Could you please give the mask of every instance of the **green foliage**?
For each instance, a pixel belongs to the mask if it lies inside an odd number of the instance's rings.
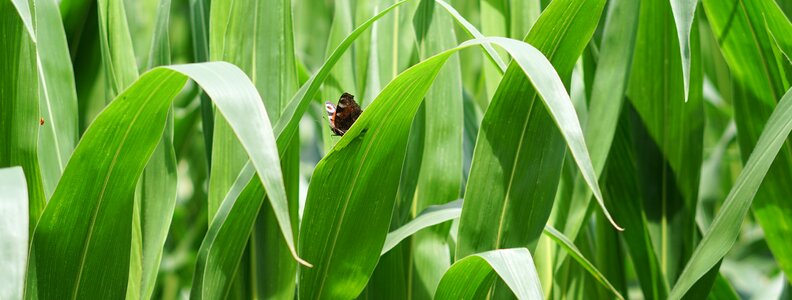
[[[625,299],[694,299],[781,298],[792,293],[792,183],[792,25],[788,0],[457,0],[223,1],[197,0],[1,0],[0,11],[0,165],[0,298],[5,299],[296,299]],[[324,103],[335,102],[343,91],[352,93],[364,111],[343,137],[332,136]]]

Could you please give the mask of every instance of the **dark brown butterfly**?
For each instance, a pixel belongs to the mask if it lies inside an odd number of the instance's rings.
[[[336,107],[330,101],[326,102],[326,110],[328,114],[331,129],[334,134],[339,136],[343,136],[362,113],[360,106],[354,101],[354,96],[348,93],[343,93],[340,98]]]

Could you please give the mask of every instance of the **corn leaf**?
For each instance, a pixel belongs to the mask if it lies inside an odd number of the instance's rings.
[[[776,2],[771,0],[747,1],[729,1],[725,3],[705,0],[702,3],[711,27],[730,70],[736,82],[735,86],[738,93],[733,104],[740,152],[745,168],[749,159],[749,155],[758,149],[758,139],[768,125],[768,119],[784,94],[791,87],[789,79],[792,72],[792,63],[782,55],[779,50],[784,50],[784,37],[771,36],[772,31],[779,33],[790,28],[789,19],[782,14]],[[789,138],[785,136],[786,141],[775,160],[756,195],[752,206],[754,215],[764,231],[768,246],[776,259],[780,268],[787,274],[792,274],[792,245],[788,241],[788,236],[792,235],[792,224],[778,221],[792,219],[792,202],[784,200],[792,197],[792,187],[785,178],[792,178],[792,145]]]
[[[2,129],[0,133],[0,167],[21,166],[26,174],[26,183],[28,190],[29,228],[34,228],[47,202],[42,183],[38,152],[38,137],[41,125],[40,124],[39,96],[35,36],[31,22],[31,16],[27,1],[4,1],[0,5],[0,36],[3,36],[7,45],[0,50],[0,84],[0,94],[4,95],[0,102],[0,122]]]
[[[110,298],[122,297],[126,292],[130,245],[132,201],[135,184],[162,133],[172,99],[181,89],[189,75],[211,95],[221,113],[235,116],[232,123],[267,189],[270,201],[278,215],[284,237],[289,244],[294,239],[288,217],[283,186],[274,139],[262,104],[252,85],[237,68],[224,62],[159,68],[149,72],[121,95],[96,120],[87,131],[68,164],[61,181],[33,236],[31,264],[35,263],[37,269],[36,278],[28,278],[28,293],[35,289],[39,297],[44,299],[68,297],[73,298],[91,297]],[[228,78],[234,78],[235,86],[221,84]],[[83,180],[87,175],[100,180]]]
[[[697,281],[723,258],[735,242],[740,231],[741,224],[747,213],[752,201],[781,148],[792,130],[792,120],[788,117],[792,112],[792,89],[790,88],[780,101],[767,123],[755,147],[723,205],[694,252],[671,292],[669,298],[674,299],[680,299]]]
[[[589,186],[598,200],[602,199],[574,110],[560,78],[557,83],[548,86],[547,70],[558,70],[562,78],[566,78],[594,29],[605,2],[595,1],[554,1],[545,11],[526,39],[541,50],[555,64],[532,70],[527,77],[519,68],[529,71],[527,62],[522,62],[515,57],[485,115],[478,137],[465,194],[465,205],[460,223],[456,257],[462,257],[477,252],[508,247],[535,246],[549,215],[563,157],[563,138],[567,139],[569,147]],[[542,53],[523,52],[509,53],[526,61],[538,61]],[[577,37],[560,40],[553,37],[570,35]],[[525,143],[546,145],[543,147],[528,147]],[[545,102],[543,106],[537,98]]]
[[[444,276],[437,289],[435,299],[480,299],[486,296],[496,275],[502,279],[518,299],[543,299],[542,290],[530,252],[524,248],[512,248],[489,251],[468,256],[454,263]]]

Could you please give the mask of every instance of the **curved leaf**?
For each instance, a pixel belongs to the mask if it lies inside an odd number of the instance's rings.
[[[442,278],[435,295],[435,299],[483,299],[488,293],[496,275],[502,279],[518,299],[543,299],[543,294],[531,253],[526,248],[513,248],[496,250],[470,255],[454,263]]]
[[[563,248],[587,271],[601,284],[609,290],[619,299],[625,299],[621,294],[593,264],[585,258],[578,248],[565,236],[554,228],[546,225],[543,232]]]
[[[439,5],[446,9],[449,14],[453,17],[455,21],[461,25],[464,31],[476,39],[484,38],[484,35],[480,32],[455,9],[451,6],[445,2],[441,0],[435,0]],[[505,72],[507,65],[503,61],[499,54],[494,49],[491,44],[486,43],[482,44],[482,45],[488,58],[497,65],[501,73]]]
[[[569,76],[575,63],[593,34],[606,1],[561,0],[551,2],[532,29],[526,40],[543,52],[533,51],[510,52],[514,59],[484,116],[477,139],[465,194],[465,205],[460,223],[456,255],[460,257],[482,251],[510,247],[534,247],[549,216],[558,183],[564,154],[563,139],[565,138],[586,182],[602,207],[600,192],[583,141],[583,135],[577,120],[577,116],[561,81]],[[535,63],[536,55],[548,57],[553,64],[535,65],[533,70],[526,70],[526,64]],[[542,86],[550,75],[559,79],[556,85]],[[525,76],[524,71],[533,71],[535,75]],[[552,74],[548,69],[558,71],[559,76]],[[516,56],[528,62],[516,62]],[[531,147],[538,144],[543,147]]]
[[[28,278],[28,292],[36,289],[41,299],[60,298],[118,298],[125,296],[129,264],[132,200],[136,182],[162,134],[171,102],[190,76],[211,96],[220,112],[227,116],[246,150],[265,187],[287,243],[292,244],[293,238],[274,138],[265,110],[255,89],[239,69],[227,63],[207,63],[157,68],[147,73],[106,108],[89,127],[75,151],[53,196],[33,236],[32,247],[34,252],[28,264],[36,264],[37,278]],[[85,180],[86,176],[97,180]]]
[[[278,139],[278,144],[282,147],[289,144],[296,131],[298,122],[307,109],[311,100],[319,90],[320,86],[327,78],[335,64],[358,37],[376,21],[397,7],[407,2],[407,0],[403,0],[394,4],[380,12],[359,26],[343,40],[327,59],[317,72],[304,84],[292,98],[283,112],[279,121],[274,127],[274,131]]]
[[[737,1],[720,1],[702,0],[703,7],[706,12],[708,21],[729,69],[735,80],[736,91],[740,92],[733,100],[737,136],[742,162],[746,164],[750,154],[758,149],[757,142],[771,115],[778,102],[790,87],[789,78],[792,69],[788,57],[791,53],[786,52],[787,58],[781,52],[786,51],[783,40],[790,35],[784,31],[790,28],[789,20],[779,9],[777,1],[769,0]],[[787,274],[792,274],[792,246],[787,239],[792,234],[792,226],[777,221],[792,219],[792,202],[786,200],[792,198],[792,187],[787,179],[792,177],[792,141],[788,137],[786,145],[782,147],[774,162],[754,199],[752,210],[756,219],[761,226],[768,245],[780,268]]]
[[[740,232],[740,227],[763,180],[784,143],[792,130],[792,100],[792,89],[789,89],[780,101],[767,123],[754,149],[721,208],[688,262],[669,295],[669,299],[679,299],[703,276],[725,256],[736,240]]]
[[[193,288],[193,297],[200,297],[198,291],[204,291],[202,285],[215,285],[207,291],[226,291],[231,283],[229,279],[236,271],[236,266],[242,257],[244,246],[248,243],[249,230],[236,231],[220,228],[230,226],[240,226],[246,228],[254,226],[255,217],[258,213],[256,209],[237,208],[237,203],[247,205],[243,207],[260,207],[251,204],[247,201],[263,201],[262,197],[257,199],[255,193],[251,192],[244,195],[253,199],[237,199],[235,195],[227,194],[220,204],[221,208],[226,206],[225,202],[231,200],[235,202],[228,204],[234,207],[222,212],[219,209],[215,216],[219,221],[210,223],[209,232],[227,230],[228,234],[207,235],[202,244],[200,252],[213,254],[205,259],[199,259],[199,268],[206,268],[212,271],[205,272],[196,270]],[[279,151],[285,151],[291,142],[291,137],[296,131],[298,122],[329,73],[333,66],[358,37],[378,19],[385,15],[394,8],[404,3],[402,1],[382,11],[364,23],[349,35],[335,50],[325,62],[318,72],[309,79],[294,96],[275,127],[274,132],[277,137]],[[262,185],[259,181],[247,176],[237,176],[232,186],[239,186],[256,189],[250,185]],[[250,221],[246,226],[236,224],[244,220]],[[223,224],[231,220],[234,224]]]
[[[523,42],[504,38],[489,38],[469,41],[425,60],[396,77],[367,109],[315,169],[308,192],[299,245],[301,255],[317,263],[316,268],[300,271],[300,297],[331,297],[348,298],[357,296],[373,270],[382,248],[393,209],[398,180],[412,118],[433,80],[451,54],[463,48],[489,42],[503,47],[514,57],[522,69],[535,84],[564,134],[582,171],[594,174],[577,118],[561,81],[549,62],[538,50]],[[596,178],[591,188],[599,195]],[[346,183],[339,186],[337,181],[340,175]]]
[[[403,240],[417,232],[425,228],[445,222],[460,217],[462,206],[462,199],[440,205],[433,205],[425,209],[411,221],[395,230],[387,234],[381,254],[383,255],[391,250]]]

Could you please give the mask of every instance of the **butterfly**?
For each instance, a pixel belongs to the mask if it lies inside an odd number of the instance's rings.
[[[362,113],[360,106],[354,101],[354,96],[348,93],[343,93],[340,98],[336,107],[330,101],[326,102],[325,106],[329,119],[331,131],[338,136],[343,136]]]

